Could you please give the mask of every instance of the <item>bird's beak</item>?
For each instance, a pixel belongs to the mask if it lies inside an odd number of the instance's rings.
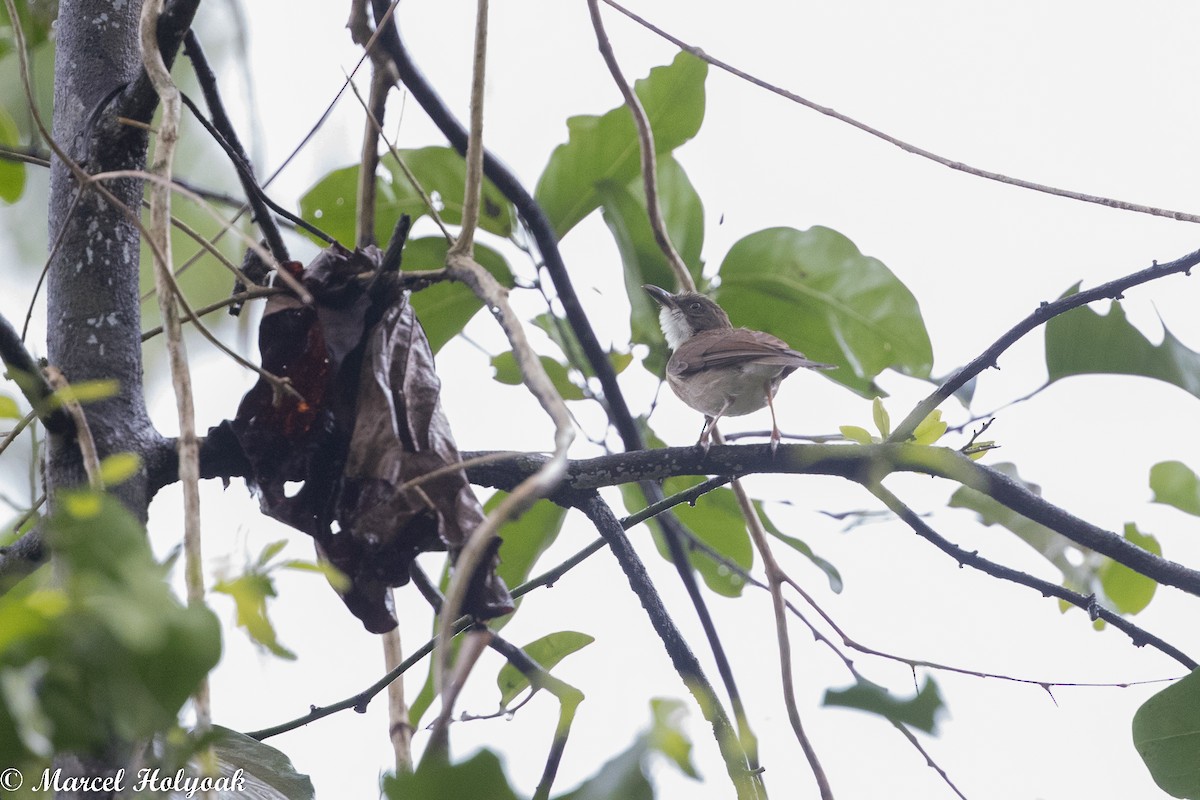
[[[665,308],[675,308],[676,306],[674,295],[658,286],[651,284],[646,284],[641,287],[660,305]]]

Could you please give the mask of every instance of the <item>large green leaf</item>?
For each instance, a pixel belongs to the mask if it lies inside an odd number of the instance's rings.
[[[301,215],[344,245],[355,241],[359,167],[355,165],[334,170],[324,176],[300,198]],[[465,163],[455,150],[447,147],[427,147],[397,151],[427,193],[432,197],[442,219],[449,225],[461,225],[465,172]],[[376,177],[376,206],[375,237],[381,246],[387,243],[401,214],[407,213],[414,221],[429,213],[427,206],[390,154],[384,154],[382,161],[391,180]],[[512,233],[515,215],[510,205],[494,185],[485,180],[480,215],[480,228],[505,238]]]
[[[459,283],[442,281],[412,293],[410,300],[434,353],[455,336],[459,334],[470,320],[483,306],[469,287]],[[410,271],[436,270],[444,267],[448,245],[444,237],[424,237],[409,240],[404,248],[403,269]],[[513,284],[512,274],[507,262],[500,253],[484,245],[475,243],[475,259],[503,285],[510,288]]]
[[[658,321],[658,307],[641,287],[648,282],[674,291],[677,281],[653,234],[649,221],[643,184],[639,176],[626,186],[607,180],[598,185],[605,220],[617,244],[622,260],[626,288],[631,307],[631,338],[634,343],[647,344],[652,350],[645,367],[661,375],[668,355]],[[666,227],[674,245],[699,285],[703,263],[700,258],[704,235],[703,205],[686,173],[676,160],[668,155],[658,160],[659,198]]]
[[[1129,322],[1120,303],[1114,301],[1108,314],[1102,316],[1085,305],[1050,319],[1046,324],[1045,345],[1049,383],[1073,375],[1100,373],[1132,375],[1152,378],[1172,384],[1195,396],[1200,397],[1200,355],[1186,347],[1164,325],[1163,342],[1153,345],[1140,331]],[[1079,291],[1077,283],[1062,296],[1069,296]]]
[[[1167,504],[1192,515],[1200,516],[1200,480],[1194,472],[1180,461],[1169,461],[1156,464],[1150,470],[1150,486],[1154,493],[1153,502]]]
[[[898,698],[879,685],[861,679],[847,689],[827,690],[823,705],[853,708],[880,715],[894,722],[917,728],[929,733],[935,733],[939,715],[945,707],[935,682],[927,677],[919,692],[910,698]]]
[[[569,140],[555,149],[538,183],[535,195],[559,238],[600,205],[601,198],[597,187],[604,182],[624,187],[640,172],[640,151],[631,112],[623,105],[600,116],[578,116],[568,119]],[[704,83],[708,67],[704,61],[681,51],[670,65],[653,68],[647,78],[636,81],[635,90],[644,108],[654,134],[656,154],[669,152],[695,136],[703,119],[705,107]]]
[[[1191,674],[1148,699],[1136,712],[1132,721],[1132,736],[1134,745],[1158,786],[1173,797],[1195,800],[1200,797],[1200,670],[1194,670]]]
[[[509,520],[500,528],[499,535],[502,541],[499,553],[500,563],[496,573],[511,588],[526,582],[541,555],[554,543],[560,532],[567,513],[566,509],[547,500],[540,500],[516,520]],[[483,506],[489,514],[508,494],[504,492],[495,492]],[[491,622],[494,631],[512,619],[512,614]],[[515,601],[520,604],[522,597]]]
[[[772,332],[813,359],[838,365],[838,369],[824,374],[867,397],[883,394],[872,382],[883,369],[892,368],[909,375],[927,378],[932,362],[931,346],[917,302],[911,293],[881,261],[863,255],[848,238],[829,228],[817,226],[804,231],[781,227],[756,232],[733,244],[721,267],[718,299],[736,325]]]
[[[297,772],[288,757],[279,750],[236,731],[213,725],[210,743],[222,776],[240,775],[242,780],[236,791],[231,793],[219,792],[218,797],[252,797],[258,800],[312,800],[316,795],[309,776]],[[177,800],[174,793],[170,800]]]
[[[593,642],[595,637],[576,631],[559,631],[542,637],[521,648],[529,657],[545,670],[549,671],[565,657],[580,650]],[[510,663],[506,663],[498,673],[497,684],[501,692],[500,705],[503,709],[530,685],[528,678],[519,670]]]

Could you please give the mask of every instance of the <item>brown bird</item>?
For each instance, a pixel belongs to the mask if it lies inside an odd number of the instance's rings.
[[[712,428],[721,417],[745,415],[768,406],[772,416],[771,449],[775,450],[781,437],[773,406],[773,398],[782,380],[798,368],[831,369],[835,366],[812,361],[780,339],[765,332],[733,327],[727,314],[718,304],[706,296],[695,292],[672,294],[657,286],[647,284],[642,287],[660,306],[660,325],[672,353],[666,369],[666,378],[673,391],[685,404],[705,415],[705,423],[698,444],[708,450]]]

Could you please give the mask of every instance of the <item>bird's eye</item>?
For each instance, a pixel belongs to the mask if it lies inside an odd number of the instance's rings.
[[[689,310],[692,312],[698,312],[702,309],[702,305],[698,302],[692,302],[689,306]]]

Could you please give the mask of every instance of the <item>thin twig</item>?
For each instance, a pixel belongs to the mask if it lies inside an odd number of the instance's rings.
[[[413,731],[409,716],[409,709],[405,697],[403,679],[397,679],[388,685],[388,730],[393,749],[396,774],[404,774],[412,771],[413,765],[411,742]],[[386,671],[391,672],[403,662],[403,650],[398,627],[381,635]]]
[[[204,587],[199,489],[200,476],[193,389],[176,299],[178,288],[174,283],[171,259],[171,178],[174,154],[179,134],[180,94],[171,77],[158,46],[158,24],[164,0],[145,0],[140,20],[140,34],[144,67],[160,99],[161,116],[156,135],[154,162],[150,170],[165,182],[152,184],[150,190],[151,218],[149,229],[150,239],[157,243],[154,273],[160,311],[166,336],[166,347],[176,401],[180,433],[177,441],[180,483],[182,487],[184,520],[183,545],[188,604],[195,606],[204,606]],[[197,731],[203,734],[211,727],[211,704],[208,679],[203,677],[193,695]]]
[[[710,55],[702,49],[685,42],[646,20],[613,0],[604,0],[605,3],[654,33],[708,63],[750,83],[824,115],[849,125],[908,152],[955,170],[993,181],[1069,199],[1102,205],[1112,208],[1193,223],[1200,223],[1200,215],[1149,206],[1055,187],[978,168],[945,157],[897,138],[867,124],[756,77]]]
[[[695,292],[695,285],[687,266],[676,249],[667,231],[660,204],[657,183],[656,149],[650,124],[639,98],[623,75],[603,25],[597,0],[587,0],[593,27],[601,54],[633,117],[639,140],[641,160],[641,169],[649,219],[654,238],[672,270],[681,289]]]
[[[383,66],[373,63],[370,87],[370,103],[365,103],[366,115],[360,161],[356,208],[356,246],[361,248],[377,243],[375,234],[376,212],[376,173],[379,163],[379,142],[381,130],[377,122],[385,117],[386,105],[388,94],[394,83]],[[362,99],[355,84],[350,82],[357,98]]]
[[[477,573],[478,567],[489,551],[489,544],[503,523],[520,515],[537,500],[553,491],[565,473],[568,447],[576,435],[565,403],[546,374],[540,360],[529,344],[519,320],[507,302],[507,290],[473,259],[473,229],[477,221],[483,176],[482,128],[487,34],[488,0],[478,0],[471,106],[472,128],[468,148],[462,233],[447,254],[446,268],[452,277],[466,284],[492,312],[506,334],[526,386],[539,402],[555,426],[555,451],[543,469],[528,478],[501,502],[470,535],[457,555],[443,613],[439,615],[439,631],[443,643],[448,641],[451,626],[463,606],[470,583]],[[447,677],[449,668],[449,648],[439,647],[436,675]],[[446,736],[445,726],[450,718],[444,714],[434,726],[434,737],[440,741]],[[454,697],[443,695],[444,706],[451,705]]]
[[[85,414],[80,404],[73,394],[66,378],[58,368],[50,364],[41,371],[53,392],[55,399],[62,407],[73,421],[75,438],[78,443],[84,468],[91,489],[100,490],[104,488],[104,483],[100,473],[100,466],[98,452]]]
[[[1200,250],[1196,250],[1172,261],[1162,264],[1155,261],[1151,266],[1087,290],[1080,291],[1051,302],[1042,302],[1037,309],[1011,328],[973,360],[953,373],[938,386],[936,390],[918,404],[896,428],[888,439],[889,443],[906,441],[925,417],[970,380],[988,368],[996,367],[999,356],[1028,333],[1063,313],[1095,301],[1105,299],[1120,299],[1126,290],[1157,279],[1180,273],[1189,275],[1192,268],[1200,264]]]

